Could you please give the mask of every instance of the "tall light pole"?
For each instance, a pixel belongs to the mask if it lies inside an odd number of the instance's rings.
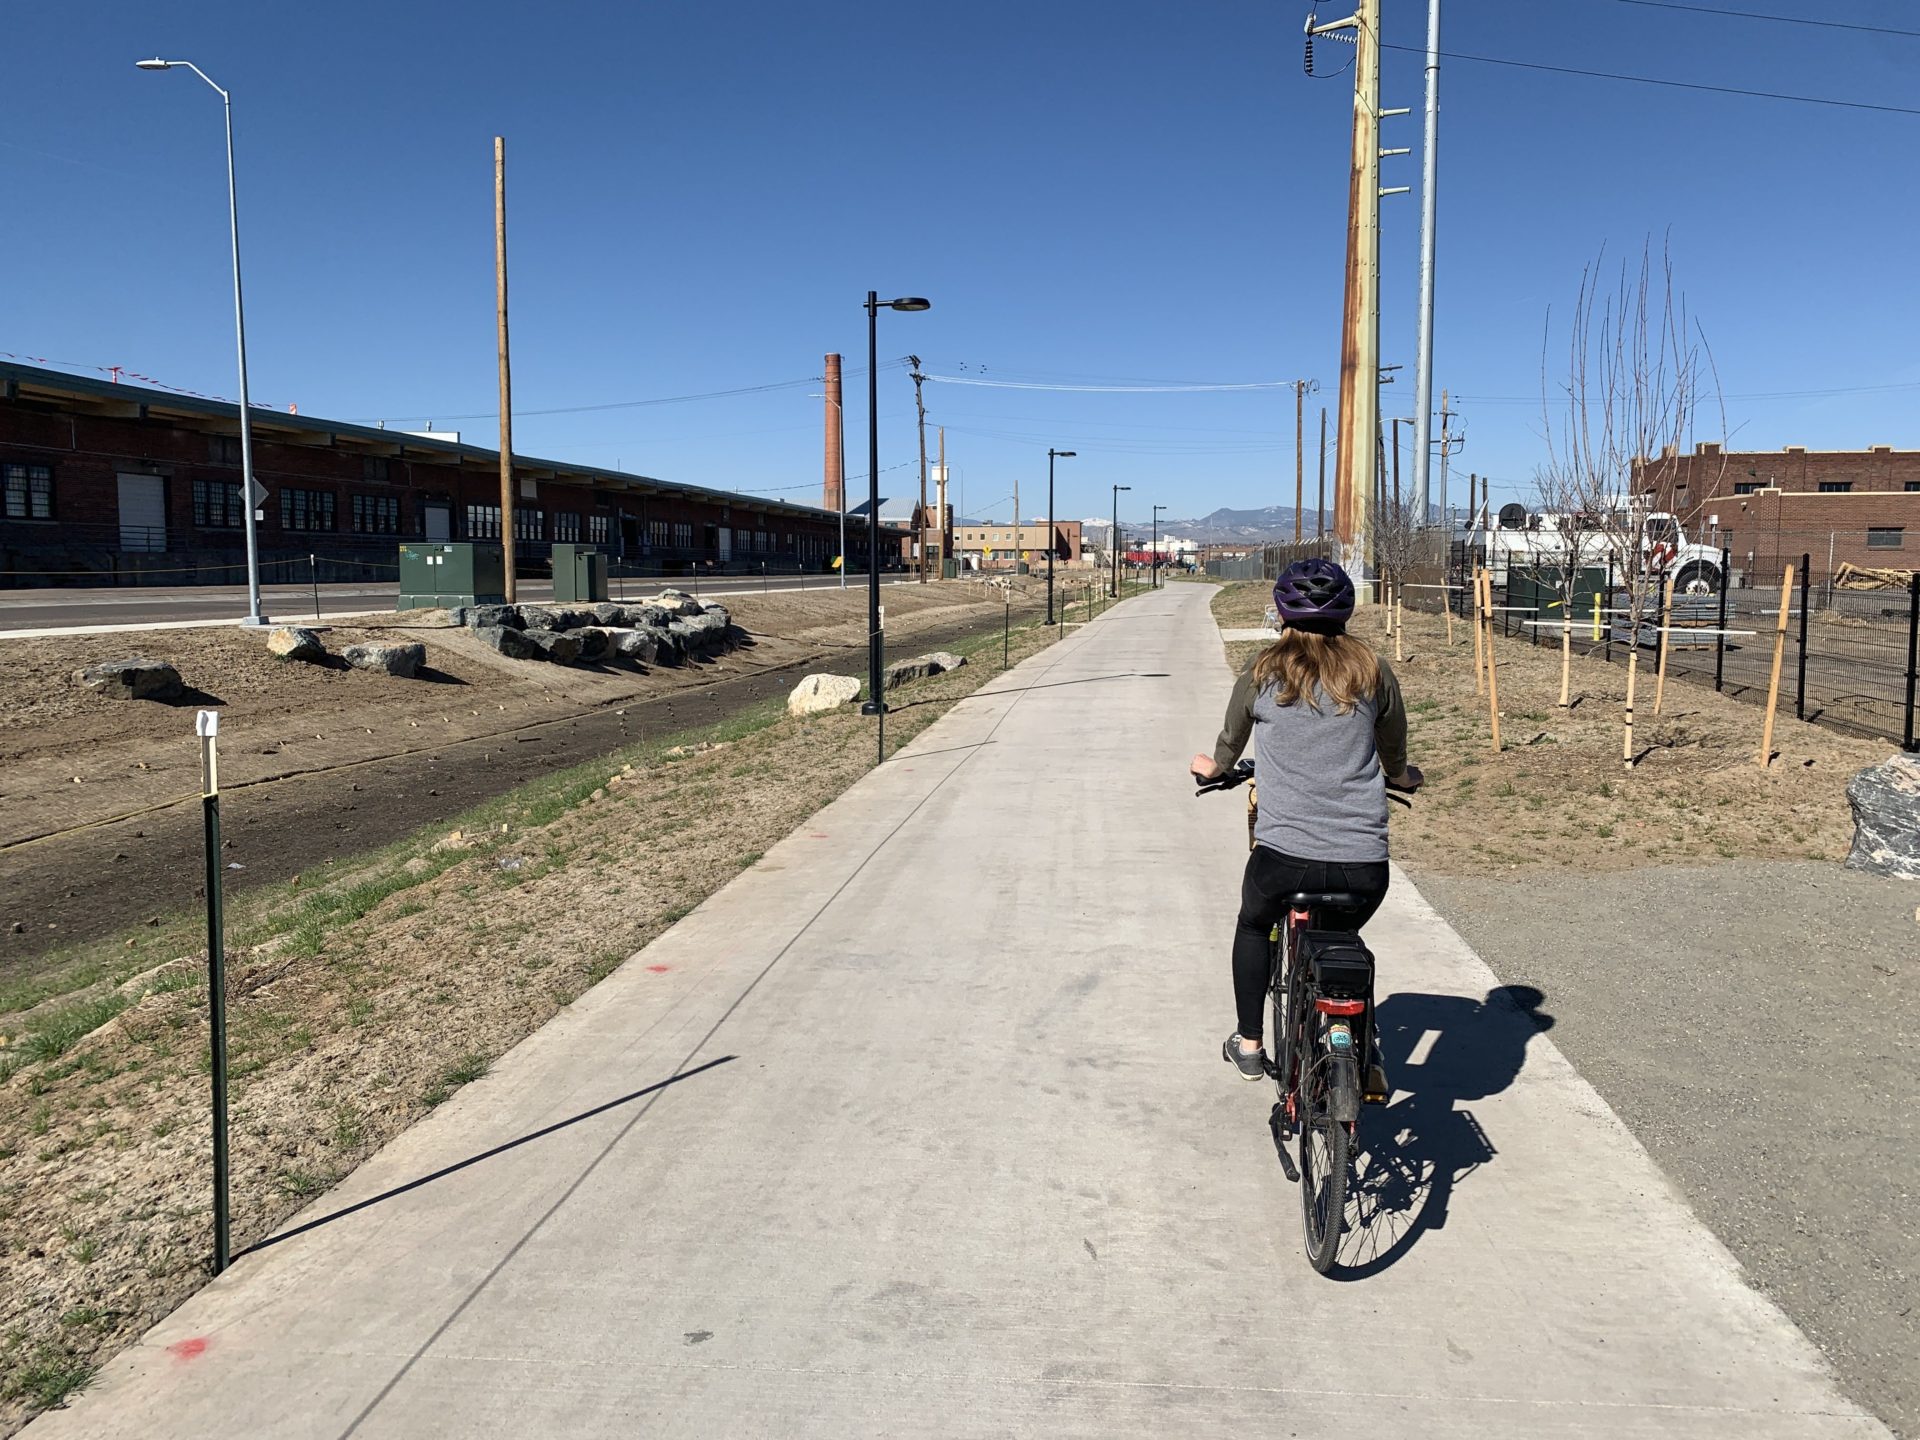
[[[1057,458],[1074,458],[1077,452],[1057,450],[1049,447],[1048,530],[1047,605],[1046,625],[1055,625],[1054,602],[1054,564],[1057,545],[1054,510],[1054,486],[1055,462]],[[1016,522],[1016,545],[1018,531]]]
[[[1430,514],[1430,453],[1436,234],[1436,201],[1440,50],[1440,0],[1429,0],[1424,126],[1423,176],[1420,246],[1420,282],[1415,419],[1415,467],[1414,488],[1418,496],[1420,527],[1427,526]]]
[[[135,62],[138,68],[154,72],[187,67],[221,96],[224,106],[238,370],[238,397],[244,513],[244,533],[247,562],[249,609],[245,624],[255,626],[266,624],[267,617],[262,613],[255,514],[257,505],[265,501],[264,491],[257,496],[252,461],[250,412],[237,214],[237,196],[230,94],[191,61],[154,58]]]
[[[1119,531],[1117,517],[1117,497],[1119,492],[1131,490],[1131,486],[1114,484],[1112,488],[1113,492],[1113,506],[1112,529],[1110,533],[1109,546],[1112,556],[1112,582],[1111,595],[1117,599],[1119,595],[1119,575],[1120,571],[1119,546]]]
[[[1152,526],[1153,530],[1151,572],[1151,584],[1150,588],[1157,589],[1157,575],[1159,554],[1158,545],[1158,514],[1170,507],[1163,505],[1153,505]]]
[[[884,715],[886,710],[883,687],[884,648],[879,597],[878,433],[877,420],[877,314],[880,307],[906,312],[921,312],[930,309],[930,301],[917,297],[903,297],[881,303],[876,292],[870,291],[865,302],[869,323],[869,475],[868,539],[869,549],[869,698],[861,712],[878,716],[878,758],[884,763]]]

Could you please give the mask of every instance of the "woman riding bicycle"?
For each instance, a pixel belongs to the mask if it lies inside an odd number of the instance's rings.
[[[1386,784],[1411,791],[1424,777],[1406,762],[1406,716],[1397,681],[1385,661],[1345,628],[1356,607],[1354,583],[1339,565],[1317,558],[1295,562],[1278,579],[1273,594],[1283,633],[1237,679],[1213,753],[1195,755],[1190,768],[1198,779],[1214,779],[1235,764],[1252,735],[1259,792],[1254,847],[1246,868],[1232,956],[1239,1028],[1223,1045],[1223,1056],[1248,1081],[1265,1078],[1262,1009],[1268,991],[1271,929],[1286,919],[1288,896],[1301,891],[1348,892],[1363,901],[1357,907],[1323,909],[1318,918],[1323,928],[1356,931],[1374,914],[1388,889]]]

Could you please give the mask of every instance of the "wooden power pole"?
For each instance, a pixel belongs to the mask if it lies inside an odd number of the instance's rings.
[[[910,356],[918,422],[919,468],[919,500],[915,523],[916,527],[915,539],[918,564],[918,583],[925,584],[928,578],[927,553],[927,455],[925,429],[925,413],[922,390],[925,377],[921,372],[921,362],[919,356]]]
[[[506,244],[506,211],[504,137],[496,136],[494,142],[495,167],[497,335],[499,382],[499,471],[501,496],[500,517],[504,573],[504,599],[509,605],[517,601],[511,411]]]

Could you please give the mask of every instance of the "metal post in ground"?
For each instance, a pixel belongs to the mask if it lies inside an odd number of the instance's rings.
[[[1719,694],[1723,689],[1724,661],[1728,612],[1728,591],[1730,587],[1730,553],[1724,546],[1721,553],[1719,608],[1716,642],[1715,690]]]
[[[1916,742],[1916,682],[1920,675],[1920,571],[1916,571],[1910,578],[1910,603],[1903,749],[1910,754],[1920,751],[1920,742]]]
[[[310,579],[312,588],[314,607],[314,617],[316,621],[320,619],[320,607],[317,586],[317,556],[311,553],[309,557],[310,571]]]
[[[1800,612],[1798,632],[1798,651],[1796,705],[1796,718],[1805,721],[1805,698],[1808,626],[1810,553],[1802,553],[1800,578]]]
[[[231,1259],[230,1231],[227,1066],[221,848],[217,746],[218,712],[199,711],[196,718],[196,735],[200,738],[203,770],[203,814],[205,857],[205,884],[209,962],[210,1052],[212,1083],[212,1104],[214,1252],[211,1269],[216,1276],[226,1269]]]
[[[1606,617],[1605,658],[1610,664],[1612,655],[1615,573],[1613,557],[1609,557],[1606,587]]]

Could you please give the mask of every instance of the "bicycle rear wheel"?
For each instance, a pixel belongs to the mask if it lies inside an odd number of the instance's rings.
[[[1323,1276],[1332,1269],[1342,1235],[1350,1161],[1351,1137],[1349,1127],[1333,1117],[1329,1092],[1329,1072],[1334,1060],[1323,1054],[1306,1063],[1304,1055],[1300,1087],[1301,1108],[1299,1162],[1306,1251],[1311,1266]]]

